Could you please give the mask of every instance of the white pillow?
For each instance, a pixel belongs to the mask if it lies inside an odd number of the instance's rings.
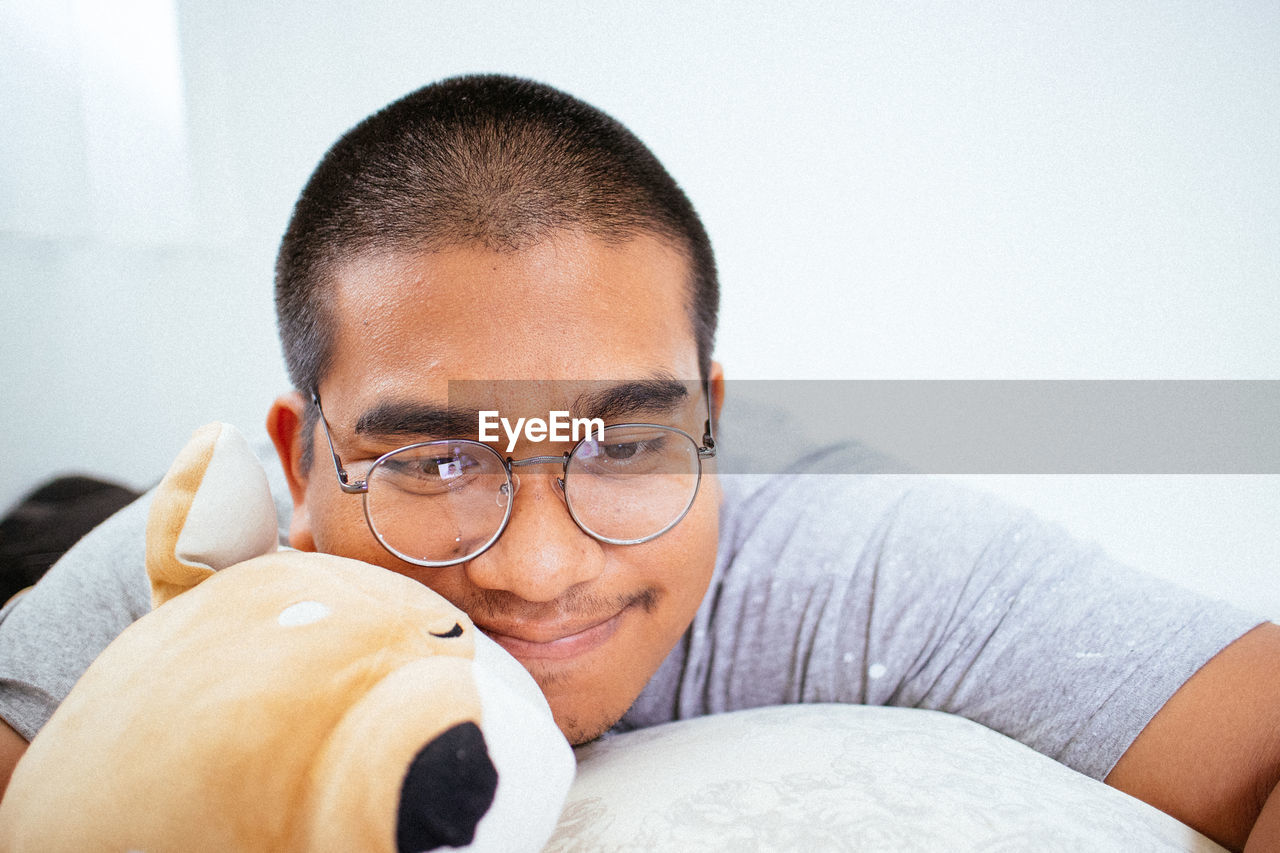
[[[798,705],[772,707],[688,720],[614,736],[578,748],[578,775],[547,851],[807,851],[840,850],[1020,853],[1031,851],[1223,851],[1221,847],[1157,809],[1076,772],[1004,736],[962,718],[931,711],[842,705]]]

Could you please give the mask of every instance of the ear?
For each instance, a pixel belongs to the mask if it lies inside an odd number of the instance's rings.
[[[708,379],[711,396],[711,404],[713,408],[713,422],[718,424],[724,400],[725,387],[723,367],[718,361],[711,361]]]
[[[197,430],[156,490],[147,526],[147,569],[151,580],[153,608],[211,576],[215,571],[276,549],[276,515],[265,473],[242,434],[230,425],[214,423]]]
[[[309,403],[296,391],[282,395],[275,400],[268,414],[266,428],[274,444],[289,486],[293,503],[289,536],[289,546],[302,551],[316,551],[307,505],[306,492],[311,468],[315,463],[313,436],[305,431],[305,411]],[[304,449],[312,444],[311,465],[304,463]]]

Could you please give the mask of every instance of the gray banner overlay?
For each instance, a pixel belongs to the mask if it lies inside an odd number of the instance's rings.
[[[725,396],[781,409],[817,444],[844,440],[858,442],[901,461],[923,474],[1280,474],[1280,381],[991,381],[790,381],[729,383]],[[752,459],[777,438],[748,433],[743,439],[744,458]]]
[[[827,446],[846,442],[884,454],[903,468],[925,474],[1280,475],[1280,380],[863,380],[767,381],[725,381],[725,406],[715,430],[718,448],[716,464],[721,473],[773,473],[793,469],[796,460]],[[472,406],[500,385],[502,398],[545,401],[548,407],[571,407],[574,399],[595,399],[618,381],[557,382],[450,383],[450,399]],[[652,422],[680,426],[699,438],[706,410],[700,382],[685,382],[688,403],[668,416],[652,415]],[[825,453],[803,468],[808,473],[865,473],[869,468],[867,453]]]

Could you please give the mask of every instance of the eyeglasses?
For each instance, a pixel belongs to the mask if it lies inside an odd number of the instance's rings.
[[[350,473],[338,457],[317,391],[312,392],[333,460],[340,487],[347,494],[362,494],[366,521],[380,544],[399,559],[418,566],[441,567],[465,562],[482,554],[502,536],[508,525],[520,479],[513,468],[556,463],[563,469],[555,482],[574,522],[585,533],[602,542],[619,545],[641,544],[664,534],[684,518],[698,495],[703,460],[715,457],[708,384],[704,383],[708,413],[701,444],[677,427],[640,423],[615,424],[589,434],[561,456],[504,457],[489,445],[464,438],[415,443],[383,454],[366,467],[354,463]]]

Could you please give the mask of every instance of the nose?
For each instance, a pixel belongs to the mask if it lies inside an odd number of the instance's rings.
[[[411,763],[402,786],[397,821],[397,848],[401,853],[467,845],[473,841],[476,826],[492,804],[498,781],[498,775],[489,757],[483,734],[473,722],[465,722],[448,729],[422,748]]]
[[[570,515],[554,474],[524,472],[514,501],[511,518],[505,532],[491,548],[465,565],[469,580],[478,587],[509,592],[528,602],[547,602],[555,600],[571,587],[598,577],[603,572],[604,554],[600,544],[577,526]]]

